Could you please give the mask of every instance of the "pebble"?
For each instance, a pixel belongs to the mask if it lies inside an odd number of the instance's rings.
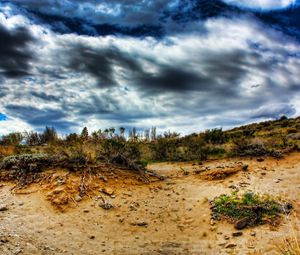
[[[230,243],[225,246],[226,250],[228,248],[233,248],[237,246],[235,243]]]
[[[238,232],[234,232],[233,231],[232,236],[237,237],[244,235],[243,234],[243,232],[239,231]]]
[[[0,205],[0,211],[7,211],[8,209],[9,208],[5,205]]]

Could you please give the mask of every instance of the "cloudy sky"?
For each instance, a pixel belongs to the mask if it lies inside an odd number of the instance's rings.
[[[60,133],[77,132],[86,126],[92,131],[109,127],[136,127],[140,129],[157,126],[159,130],[176,130],[184,134],[214,127],[226,128],[261,120],[277,118],[283,114],[292,117],[300,115],[300,0],[100,0],[12,0],[0,2],[0,134],[15,131],[40,130],[47,125],[56,127]]]

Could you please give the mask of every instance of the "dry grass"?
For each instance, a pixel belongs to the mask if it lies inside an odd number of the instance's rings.
[[[0,146],[0,156],[4,156],[5,157],[13,155],[15,152],[15,147],[13,146]]]
[[[277,246],[278,254],[281,255],[300,255],[300,240],[299,235],[297,229],[300,226],[296,216],[295,214],[292,219],[288,214],[286,214],[287,220],[289,224],[290,233],[289,237],[284,238],[280,244],[278,245]]]
[[[201,178],[205,180],[222,180],[226,178],[235,174],[236,174],[242,170],[242,168],[240,167],[235,167],[237,168],[219,169],[211,170],[206,172],[201,175]]]

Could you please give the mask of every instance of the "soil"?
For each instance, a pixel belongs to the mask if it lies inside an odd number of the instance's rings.
[[[132,173],[109,175],[90,179],[86,176],[86,182],[91,184],[89,190],[82,199],[77,193],[83,176],[55,170],[47,172],[49,178],[42,183],[33,184],[23,189],[13,190],[14,184],[6,182],[0,182],[0,254],[23,254],[28,255],[43,254],[118,254],[130,255],[139,254],[213,254],[277,254],[276,245],[280,245],[284,238],[300,233],[299,217],[300,213],[300,153],[294,153],[280,160],[269,158],[259,162],[255,159],[229,159],[206,162],[202,165],[189,163],[158,163],[150,165],[148,169],[169,177],[162,181],[153,179],[147,184],[138,180],[138,175]],[[279,226],[264,225],[245,229],[238,234],[233,225],[223,221],[211,222],[209,201],[222,194],[230,194],[233,190],[245,191],[249,190],[282,198],[291,202],[294,208],[290,218],[284,216]],[[211,176],[215,176],[220,169],[222,178],[207,178]]]

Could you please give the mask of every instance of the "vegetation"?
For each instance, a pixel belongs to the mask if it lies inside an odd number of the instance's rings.
[[[271,156],[279,158],[282,154],[297,150],[299,149],[300,133],[300,118],[290,119],[283,117],[278,120],[252,124],[226,131],[219,129],[215,129],[207,130],[202,133],[183,136],[176,132],[166,132],[158,135],[155,127],[142,131],[135,128],[127,131],[123,126],[118,129],[112,127],[104,130],[100,130],[90,133],[85,126],[80,134],[72,133],[64,137],[59,137],[54,127],[46,127],[43,132],[12,133],[4,136],[0,139],[0,158],[10,155],[44,153],[51,155],[62,154],[67,154],[69,158],[85,158],[92,162],[96,162],[114,155],[120,154],[133,161],[138,162],[144,165],[148,162],[157,161],[201,161],[213,158],[221,158],[230,156],[251,157],[256,157]]]
[[[274,224],[281,214],[290,212],[288,211],[292,208],[291,204],[286,204],[282,205],[278,202],[271,198],[266,196],[261,196],[257,194],[251,192],[247,192],[239,196],[236,192],[230,195],[222,195],[216,198],[212,202],[212,208],[213,218],[217,219],[220,218],[224,218],[234,223],[237,229],[241,229],[245,227],[250,226],[267,223]]]

